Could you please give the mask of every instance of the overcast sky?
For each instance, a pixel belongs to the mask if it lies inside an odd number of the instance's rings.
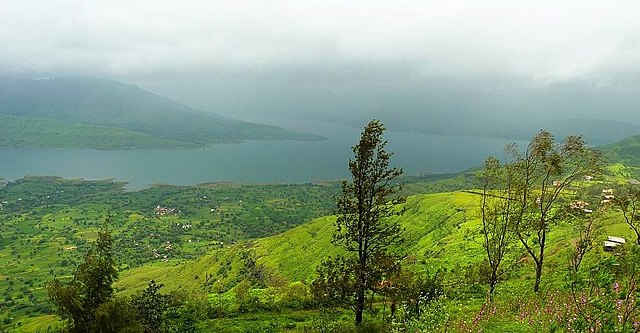
[[[391,1],[363,0],[280,1],[266,0],[204,1],[112,0],[108,1],[40,0],[0,0],[0,74],[101,76],[134,83],[201,109],[216,109],[220,113],[257,112],[262,109],[281,109],[320,110],[323,102],[326,108],[345,107],[384,90],[393,101],[401,100],[405,93],[415,97],[420,91],[440,84],[487,90],[555,87],[578,84],[586,90],[640,92],[640,1],[592,0],[569,1],[547,0],[507,1],[485,0],[468,1],[450,0]],[[341,95],[344,103],[324,99]]]

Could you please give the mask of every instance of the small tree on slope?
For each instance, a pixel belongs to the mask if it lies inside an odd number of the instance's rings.
[[[51,299],[61,316],[70,320],[70,332],[88,332],[90,325],[95,319],[96,311],[101,305],[112,299],[114,291],[112,284],[117,278],[117,272],[112,254],[113,241],[106,225],[99,231],[96,243],[88,252],[83,263],[79,265],[71,282],[65,285],[57,280],[52,281],[47,288]]]
[[[545,255],[547,236],[555,224],[567,218],[567,208],[573,195],[572,186],[578,181],[587,176],[595,175],[601,172],[601,160],[598,152],[588,147],[580,137],[570,136],[560,143],[556,143],[550,132],[540,131],[531,141],[523,153],[515,149],[508,149],[506,154],[509,161],[503,167],[512,170],[514,176],[506,178],[506,182],[501,185],[502,190],[509,188],[512,193],[508,207],[510,218],[513,222],[513,232],[534,262],[536,271],[534,287],[535,292],[539,291],[543,270]],[[497,212],[505,215],[507,211]]]

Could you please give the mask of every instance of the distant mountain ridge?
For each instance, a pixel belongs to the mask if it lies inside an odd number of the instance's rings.
[[[3,118],[0,137],[0,146],[62,146],[107,149],[158,147],[190,147],[221,143],[232,143],[247,140],[320,140],[320,136],[291,131],[275,126],[250,123],[201,113],[187,106],[144,90],[137,86],[104,79],[74,79],[68,78],[34,79],[0,78],[0,114]]]
[[[631,178],[640,179],[640,135],[635,135],[623,139],[615,143],[598,147],[606,161],[612,165],[609,168],[612,173],[616,173],[627,178]]]

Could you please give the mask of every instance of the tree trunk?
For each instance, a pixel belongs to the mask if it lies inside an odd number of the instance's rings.
[[[543,265],[542,264],[542,260],[540,260],[539,263],[536,263],[536,277],[534,287],[534,292],[538,293],[541,280],[542,270]]]
[[[395,315],[397,308],[396,302],[394,299],[391,305],[391,315],[392,321],[395,317]]]
[[[366,279],[366,273],[367,253],[364,242],[360,242],[359,247],[359,266],[357,274],[358,283],[356,293],[357,300],[355,312],[356,312],[355,324],[358,326],[362,323],[362,318],[364,309],[365,301],[365,291],[367,290]]]
[[[540,240],[540,249],[539,258],[536,262],[535,260],[536,266],[536,280],[534,286],[534,292],[538,293],[541,280],[543,265],[545,255],[546,233],[546,219],[545,221],[544,226],[542,232],[542,236]]]
[[[355,321],[356,326],[358,326],[362,323],[362,319],[365,301],[364,290],[358,290],[357,295],[357,300],[355,312],[356,312]]]
[[[490,290],[489,297],[491,298],[495,290],[495,286],[496,288],[498,278],[497,273],[497,267],[492,267],[492,271],[490,279]]]

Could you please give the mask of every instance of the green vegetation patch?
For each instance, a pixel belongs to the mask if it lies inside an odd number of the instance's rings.
[[[13,116],[0,114],[0,123],[2,123],[2,131],[0,131],[0,147],[61,148],[121,149],[149,148],[154,147],[175,148],[198,147],[197,143],[161,138],[128,129],[109,126],[103,126],[85,123],[73,123],[63,122],[51,119]]]

